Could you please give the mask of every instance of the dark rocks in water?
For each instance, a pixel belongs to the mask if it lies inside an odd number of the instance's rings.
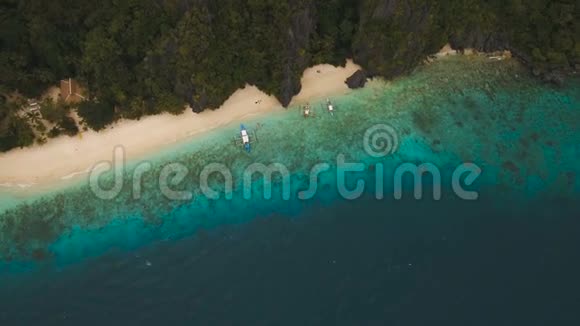
[[[519,173],[519,169],[515,163],[511,161],[505,161],[502,165],[503,168],[513,173]]]
[[[428,109],[419,109],[412,112],[412,117],[414,125],[420,130],[425,133],[431,133],[431,131],[437,124],[439,119],[437,115],[432,110]]]
[[[575,184],[576,180],[576,173],[573,171],[567,171],[565,175],[569,186],[573,186]]]
[[[565,79],[564,73],[563,73],[559,71],[551,71],[544,74],[543,73],[542,79],[546,82],[551,83],[555,85],[560,87],[564,85]]]
[[[47,259],[50,255],[47,251],[43,249],[38,248],[33,250],[32,249],[31,256],[35,261],[42,261]]]
[[[354,74],[347,78],[345,82],[348,86],[351,89],[355,89],[364,87],[366,83],[367,79],[367,74],[364,70],[358,69]]]
[[[431,148],[434,153],[438,153],[441,152],[442,148],[441,141],[438,139],[436,139],[432,141]]]
[[[520,139],[520,144],[524,147],[526,148],[529,147],[530,143],[529,140],[524,137],[523,137],[521,138]]]

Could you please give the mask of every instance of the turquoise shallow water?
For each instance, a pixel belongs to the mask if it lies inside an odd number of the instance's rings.
[[[236,123],[196,139],[169,147],[127,167],[122,192],[112,200],[100,200],[88,188],[87,181],[21,202],[3,196],[0,204],[0,274],[0,325],[15,325],[275,325],[578,325],[580,218],[580,165],[576,162],[580,152],[580,80],[572,79],[561,89],[535,81],[514,61],[496,62],[477,57],[453,57],[420,68],[410,76],[387,83],[378,83],[335,99],[337,114],[330,117],[316,102],[318,117],[303,120],[297,108],[244,123],[253,130],[259,124],[259,139],[250,155],[230,144],[239,127]],[[271,199],[263,199],[264,188],[258,175],[248,184],[243,183],[243,172],[251,163],[282,163],[290,172],[289,200],[283,198],[283,177],[273,176]],[[413,198],[413,179],[407,174],[402,180],[402,200],[395,199],[395,170],[404,163],[431,164],[442,174],[440,180],[423,175],[424,195],[419,201]],[[222,189],[222,198],[210,201],[199,189],[200,171],[210,162],[224,163],[234,176],[232,200],[223,199],[224,181],[215,175],[208,179],[212,189]],[[171,186],[194,193],[193,200],[170,201],[158,189],[161,168],[177,161],[190,170],[183,182]],[[396,151],[384,157],[372,157],[365,149],[365,133],[376,124],[389,124],[391,140],[397,139]],[[476,201],[461,200],[452,190],[452,175],[458,165],[469,162],[481,167],[481,175],[464,189],[480,193]],[[337,157],[341,153],[347,162],[363,163],[363,170],[346,176],[347,189],[353,189],[358,181],[365,181],[365,190],[357,200],[344,199],[337,185]],[[319,175],[318,191],[313,199],[301,200],[297,194],[308,187],[310,169],[317,163],[329,163],[329,171]],[[152,163],[153,171],[145,172],[141,199],[133,199],[132,173],[143,160]],[[441,201],[433,198],[437,184],[442,187]],[[252,189],[252,200],[244,199],[243,189]],[[377,199],[377,186],[382,183],[383,199]],[[111,184],[110,174],[101,181]]]
[[[365,171],[347,176],[347,185],[352,188],[358,178],[366,182],[365,195],[374,194],[377,164],[384,165],[384,202],[393,201],[393,170],[402,163],[431,163],[441,170],[444,198],[454,197],[450,190],[451,174],[460,163],[473,162],[484,171],[469,190],[493,189],[493,196],[523,202],[541,198],[557,198],[570,201],[577,199],[580,192],[579,167],[575,159],[580,157],[579,138],[580,113],[579,80],[571,80],[565,88],[557,89],[534,80],[514,61],[494,62],[478,57],[454,57],[418,69],[412,76],[386,83],[376,82],[369,87],[333,99],[338,111],[332,117],[322,109],[322,103],[313,103],[318,116],[305,120],[294,107],[283,113],[245,122],[252,129],[257,129],[259,140],[251,154],[244,153],[231,144],[231,139],[238,131],[238,125],[231,125],[190,141],[168,148],[137,162],[130,162],[125,171],[125,182],[119,196],[111,200],[98,199],[90,190],[85,181],[69,189],[48,194],[0,213],[1,269],[5,271],[29,270],[41,265],[63,266],[101,255],[112,249],[132,250],[153,242],[179,239],[194,234],[197,229],[229,224],[243,224],[257,216],[266,216],[274,212],[297,217],[310,207],[333,204],[342,200],[336,185],[337,154],[343,154],[347,161],[364,163]],[[275,175],[273,181],[273,199],[262,199],[264,191],[260,178],[252,178],[253,200],[244,199],[242,173],[247,166],[256,163],[281,163],[290,170],[290,200],[282,199],[282,179]],[[199,189],[199,175],[205,165],[214,161],[226,165],[235,177],[233,199],[209,200]],[[370,127],[385,123],[392,126],[398,142],[397,152],[375,159],[364,150],[364,134]],[[194,200],[176,201],[167,199],[157,188],[162,167],[175,162],[183,164],[189,171],[184,181],[173,187],[194,193]],[[308,187],[308,173],[314,165],[322,162],[330,163],[330,171],[320,175],[319,190],[314,198],[306,201],[298,199],[298,192]],[[144,174],[141,199],[134,199],[131,178],[135,165],[150,161],[154,169]],[[210,180],[212,187],[223,188],[223,182],[214,176]],[[431,195],[429,178],[425,178],[426,197]],[[407,178],[404,185],[409,191],[411,179]]]

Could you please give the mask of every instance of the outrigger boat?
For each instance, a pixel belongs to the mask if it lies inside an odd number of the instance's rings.
[[[326,102],[326,106],[328,111],[332,116],[334,113],[334,107],[331,101],[327,97]]]
[[[252,143],[258,140],[256,132],[250,133],[242,123],[240,127],[240,135],[236,137],[233,138],[234,145],[238,146],[242,146],[248,153],[251,152],[251,143]]]
[[[302,113],[305,118],[312,117],[314,116],[314,113],[310,105],[308,104],[306,104],[306,105],[302,107]]]

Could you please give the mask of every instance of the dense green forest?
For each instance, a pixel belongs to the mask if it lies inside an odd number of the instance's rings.
[[[217,107],[236,89],[248,82],[277,97],[285,105],[300,89],[300,77],[304,68],[317,63],[343,64],[350,56],[370,74],[389,78],[409,71],[449,41],[456,47],[474,47],[481,50],[509,49],[539,74],[577,69],[580,62],[580,3],[574,0],[296,0],[111,0],[89,1],[63,0],[0,0],[0,151],[34,143],[35,136],[29,123],[17,113],[20,106],[13,99],[16,91],[25,97],[37,97],[50,85],[69,77],[77,78],[88,92],[88,100],[79,105],[78,112],[88,127],[99,130],[120,117],[133,119],[161,112],[181,113],[186,103],[196,111]],[[66,114],[70,108],[63,105],[53,135],[76,132]]]

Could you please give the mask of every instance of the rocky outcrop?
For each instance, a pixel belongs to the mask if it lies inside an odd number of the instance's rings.
[[[563,86],[564,83],[566,78],[566,73],[562,71],[556,70],[555,71],[551,71],[547,72],[542,75],[542,80],[546,82],[551,83],[557,86]]]
[[[552,51],[552,56],[560,56],[560,62],[549,63],[547,59],[541,60],[532,56],[532,49],[529,45],[523,46],[512,42],[514,33],[529,34],[529,38],[534,41],[540,56],[546,57],[545,45],[525,28],[519,25],[511,27],[507,24],[492,23],[494,19],[510,21],[501,15],[513,13],[503,8],[498,8],[491,4],[482,4],[475,8],[471,8],[468,2],[457,2],[456,7],[446,6],[445,2],[433,1],[372,0],[362,0],[359,8],[360,22],[353,46],[354,61],[364,67],[369,75],[377,75],[387,78],[392,78],[410,71],[432,54],[437,52],[446,42],[462,54],[464,49],[471,48],[481,52],[494,52],[508,50],[516,58],[531,69],[536,68],[538,77],[544,80],[558,85],[563,83],[565,77],[578,69],[575,57],[562,49]],[[562,15],[562,24],[571,33],[570,24],[572,19],[570,15]],[[523,15],[518,24],[527,24],[532,28],[533,20],[527,21]],[[564,7],[555,1],[554,10],[559,10]],[[566,60],[570,63],[568,67],[561,62]],[[469,13],[470,8],[478,14]],[[464,19],[460,17],[466,12]],[[534,9],[527,8],[531,13]]]
[[[481,52],[492,52],[508,50],[516,58],[531,70],[533,75],[541,79],[545,82],[551,83],[557,86],[563,86],[568,72],[558,69],[553,70],[539,69],[533,65],[533,61],[530,54],[517,48],[511,44],[506,36],[499,32],[483,32],[478,28],[474,28],[464,35],[460,36],[455,35],[451,35],[449,39],[451,47],[459,51],[463,51],[463,49],[471,48]]]
[[[450,35],[449,39],[449,43],[453,49],[460,51],[469,48],[475,49],[480,52],[493,52],[507,50],[511,50],[510,44],[504,36],[498,33],[490,32],[483,32],[478,28],[473,28],[468,33],[461,35]]]
[[[364,87],[366,83],[367,79],[367,73],[363,70],[358,69],[354,74],[347,78],[345,82],[348,86],[351,89],[355,89]]]
[[[361,7],[358,31],[353,44],[353,57],[354,61],[364,67],[370,76],[377,75],[390,78],[403,74],[411,70],[426,58],[430,54],[437,52],[445,43],[440,36],[441,31],[439,26],[433,17],[437,10],[436,3],[428,1],[415,3],[399,0],[383,0],[381,1],[365,1],[365,5]]]
[[[351,56],[355,62],[365,68],[350,76],[345,82],[351,88],[359,88],[364,86],[368,77],[377,76],[392,78],[409,72],[448,42],[455,49],[462,53],[464,49],[473,48],[480,52],[493,52],[507,50],[529,67],[534,65],[529,51],[522,51],[511,44],[508,35],[495,30],[494,26],[483,29],[479,27],[477,22],[472,26],[450,27],[454,22],[438,20],[444,11],[438,2],[428,1],[411,2],[402,0],[361,0],[356,9],[357,19],[352,20],[354,35],[346,41],[340,40],[341,34],[325,34],[321,27],[321,21],[329,18],[324,16],[325,7],[313,0],[296,2],[288,1],[288,16],[276,25],[272,25],[272,31],[280,42],[260,43],[268,58],[263,74],[258,77],[249,76],[243,81],[253,84],[275,96],[284,107],[290,104],[292,98],[301,91],[300,79],[305,68],[321,58],[314,59],[324,45],[329,47],[325,51],[334,51],[328,37],[333,37],[333,42],[341,43],[343,51],[340,55]],[[207,107],[216,107],[237,87],[244,87],[239,81],[233,85],[223,85],[220,96],[208,92],[203,85],[189,85],[189,76],[185,76],[184,80],[174,83],[174,93],[187,100],[194,111],[200,111]],[[561,84],[566,73],[545,70],[537,71],[540,77],[555,84]],[[209,0],[179,0],[185,10],[194,7],[208,7]],[[205,19],[211,24],[213,16]],[[341,19],[333,22],[340,26]],[[323,58],[328,62],[329,56]],[[175,48],[168,52],[176,52]]]
[[[311,35],[315,27],[314,19],[312,14],[313,10],[312,6],[308,6],[304,8],[297,9],[291,18],[291,23],[286,34],[286,43],[288,46],[285,50],[287,60],[282,63],[284,66],[284,73],[281,85],[281,89],[275,95],[283,106],[287,107],[293,97],[300,92],[301,88],[300,80],[303,70],[307,68],[309,64],[309,57],[300,53],[304,49],[308,48]]]

